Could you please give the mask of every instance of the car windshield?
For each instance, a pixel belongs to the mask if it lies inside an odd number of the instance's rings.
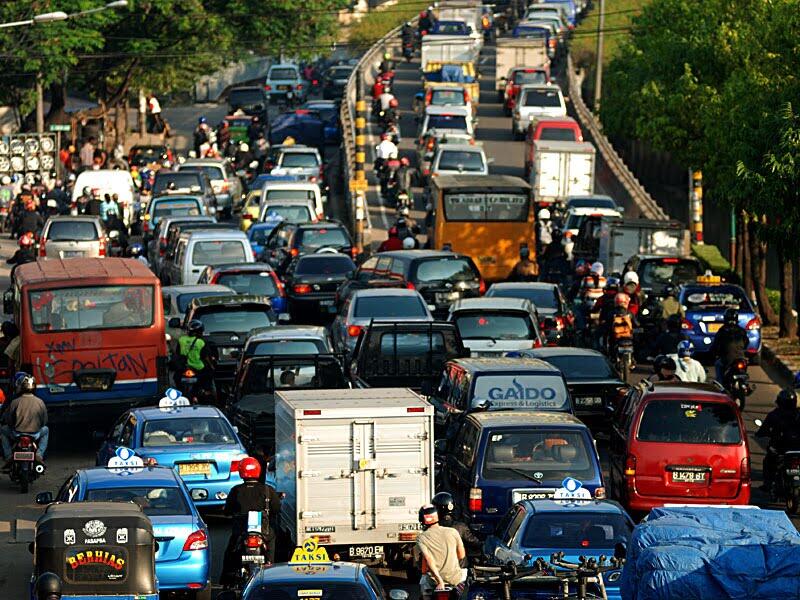
[[[643,261],[641,272],[641,285],[645,287],[657,284],[661,285],[671,283],[675,285],[679,285],[694,282],[701,273],[701,268],[697,262],[688,260],[684,260],[677,258],[665,258],[661,259]]]
[[[143,508],[144,513],[149,517],[158,516],[191,515],[189,507],[181,490],[177,487],[155,487],[125,486],[127,487],[87,489],[84,501],[100,501],[133,502]]]
[[[221,264],[229,263],[244,262],[245,258],[245,244],[239,240],[211,240],[207,241],[199,241],[195,243],[192,255],[192,265],[198,265]]]
[[[269,204],[263,211],[263,220],[277,220],[286,221],[290,223],[300,223],[310,221],[314,218],[308,206],[302,205],[279,205]]]
[[[222,273],[215,282],[220,285],[224,285],[231,288],[238,294],[254,294],[268,296],[276,296],[280,294],[274,279],[270,272],[234,272],[230,273]]]
[[[296,79],[298,75],[297,71],[293,68],[277,68],[269,70],[269,79],[276,80],[289,80]]]
[[[314,355],[330,351],[322,340],[309,339],[307,340],[291,340],[281,339],[252,343],[247,349],[247,355],[265,356],[286,355]]]
[[[459,311],[455,314],[455,323],[463,339],[486,340],[529,340],[534,338],[535,333],[531,324],[531,317],[523,313],[501,312],[494,312],[487,309],[475,312]]]
[[[556,127],[543,127],[541,131],[538,139],[548,141],[577,141],[574,128]]]
[[[253,329],[261,327],[268,327],[273,324],[269,310],[265,308],[232,308],[218,307],[216,311],[196,314],[194,318],[198,319],[203,323],[206,334],[211,334],[224,332],[245,333]]]
[[[321,582],[315,577],[312,582],[299,581],[295,583],[271,583],[249,588],[247,600],[296,600],[304,598],[312,598],[316,600],[371,600],[374,596],[366,591],[365,587],[361,584],[346,582]]]
[[[228,99],[228,103],[232,106],[239,106],[259,104],[265,104],[265,100],[263,92],[260,90],[255,89],[251,90],[237,90],[235,89],[230,92]]]
[[[647,403],[638,428],[638,439],[642,441],[666,443],[711,444],[739,444],[741,440],[741,432],[733,403],[725,402],[699,402],[688,400],[669,399],[671,400],[653,400]]]
[[[435,90],[432,94],[430,105],[436,106],[455,105],[465,105],[464,93],[463,90]]]
[[[312,229],[307,229],[299,231],[300,245],[305,248],[319,248],[327,246],[332,246],[336,247],[343,246],[349,246],[350,242],[344,230],[337,228],[316,228]]]
[[[692,286],[686,288],[681,301],[687,310],[714,308],[731,307],[750,312],[752,309],[742,289],[730,286],[696,287]]]
[[[209,291],[205,292],[195,292],[179,294],[177,297],[177,303],[178,311],[184,315],[190,304],[195,298],[204,297],[208,297],[226,295],[230,295],[230,291]]]
[[[452,257],[454,258],[446,258],[425,260],[418,263],[415,279],[421,283],[426,283],[444,281],[474,281],[478,279],[478,275],[467,260],[463,258]]]
[[[583,354],[577,355],[565,354],[567,355],[559,355],[542,357],[544,360],[560,369],[570,381],[585,380],[612,379],[618,378],[613,371],[609,362],[604,356]]]
[[[380,295],[374,296],[358,297],[355,302],[354,313],[354,318],[428,318],[426,308],[420,299],[415,296]]]
[[[529,107],[533,107],[537,106],[542,107],[561,107],[561,101],[558,91],[554,90],[537,90],[526,90],[524,93],[525,97],[524,98],[523,106]]]
[[[70,287],[58,289],[29,291],[29,307],[33,329],[38,333],[74,330],[87,330],[141,327],[152,326],[154,314],[153,306],[154,288],[150,284],[139,286],[110,286]],[[143,363],[140,368],[146,369]]]
[[[521,85],[530,84],[535,85],[547,83],[547,77],[546,72],[537,70],[531,71],[517,71],[514,73],[513,82],[516,85]]]
[[[487,294],[488,297],[500,297],[526,299],[531,301],[537,308],[558,310],[560,307],[559,295],[555,287],[540,287],[524,286],[500,287],[492,286]]]
[[[490,410],[509,409],[543,410],[552,411],[568,411],[570,407],[570,399],[567,389],[561,376],[554,373],[550,375],[528,374],[523,372],[517,373],[506,374],[479,374],[476,378],[471,405],[473,409],[478,407],[485,402],[489,403]]]
[[[613,549],[617,543],[628,543],[633,528],[625,517],[618,514],[563,511],[565,512],[538,514],[528,520],[520,544],[523,548],[578,549],[589,549],[594,548]]]
[[[236,437],[231,426],[225,419],[217,417],[194,417],[190,418],[171,418],[148,420],[144,422],[142,437],[143,447],[169,446],[174,445],[223,444],[236,444]]]
[[[319,163],[316,154],[310,153],[293,152],[284,154],[279,166],[286,168],[309,168],[318,167]]]
[[[482,154],[479,152],[443,150],[438,164],[438,170],[469,171],[481,171],[485,170],[485,165]]]
[[[221,180],[225,179],[225,175],[221,166],[213,165],[207,165],[189,164],[181,169],[201,171],[207,175],[210,180]]]
[[[99,239],[98,228],[94,222],[86,221],[65,221],[54,221],[51,223],[46,237],[48,241],[94,241]]]
[[[340,254],[331,254],[327,256],[322,255],[318,256],[306,256],[299,259],[294,271],[295,275],[343,275],[352,272],[356,270],[356,265],[348,256]]]
[[[166,200],[162,201],[156,201],[153,208],[152,217],[157,218],[179,216],[200,216],[200,210],[199,203],[194,200]]]
[[[428,115],[427,129],[444,129],[467,130],[467,126],[466,117],[461,115]]]
[[[199,174],[191,172],[173,172],[160,177],[156,177],[152,193],[153,197],[159,195],[169,188],[173,187],[169,184],[173,184],[175,189],[190,189],[194,186],[199,186],[202,190],[202,182]]]
[[[579,432],[562,430],[549,430],[542,427],[524,430],[504,430],[492,431],[488,440],[483,464],[482,475],[483,479],[505,481],[530,479],[532,486],[541,485],[541,481],[560,482],[567,477],[572,477],[581,481],[587,481],[599,477],[599,472],[591,459],[587,440]]]
[[[477,192],[466,192],[460,193],[450,192],[445,194],[443,201],[446,221],[514,221],[519,222],[528,220],[530,202],[528,196],[524,193],[492,192],[487,193]]]

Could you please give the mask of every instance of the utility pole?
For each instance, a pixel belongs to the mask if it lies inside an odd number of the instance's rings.
[[[36,131],[39,133],[44,133],[44,103],[42,79],[42,73],[37,73],[35,86],[36,96]]]
[[[595,114],[599,114],[602,91],[603,56],[605,0],[599,0],[598,14],[596,57],[595,84],[593,109]]]

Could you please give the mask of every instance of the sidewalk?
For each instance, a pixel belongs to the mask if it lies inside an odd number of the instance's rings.
[[[777,338],[778,326],[766,326],[762,328],[763,351],[762,352],[763,360],[773,366],[784,379],[786,379],[785,384],[790,384],[794,378],[794,374],[800,371],[800,339]]]

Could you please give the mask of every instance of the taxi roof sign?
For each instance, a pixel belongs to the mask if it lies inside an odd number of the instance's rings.
[[[289,564],[312,564],[329,563],[330,561],[327,551],[324,547],[319,546],[317,537],[313,537],[304,541],[301,546],[298,546],[294,551]]]
[[[116,449],[115,454],[107,463],[108,469],[114,469],[132,473],[141,470],[144,466],[143,459],[135,454],[130,448],[121,446]]]
[[[189,399],[182,395],[181,391],[174,388],[168,388],[165,393],[165,395],[159,402],[158,407],[161,409],[170,409],[178,407],[187,406],[191,406]]]
[[[562,487],[554,491],[553,500],[565,504],[579,502],[592,501],[592,495],[583,485],[580,481],[571,477],[567,477],[562,482]]]
[[[716,284],[720,284],[723,282],[723,278],[720,276],[711,274],[711,271],[707,270],[704,275],[698,276],[695,281],[699,284],[709,284],[711,285]]]

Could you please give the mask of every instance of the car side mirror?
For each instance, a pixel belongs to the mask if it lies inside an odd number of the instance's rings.
[[[277,318],[278,324],[281,324],[285,325],[290,323],[291,321],[291,316],[287,313],[280,313]]]
[[[624,542],[618,542],[614,548],[614,557],[618,559],[625,559],[627,555],[627,544]]]
[[[54,500],[52,492],[48,491],[44,491],[46,492],[41,492],[36,495],[35,500],[36,504],[43,505],[47,505],[53,502]]]
[[[178,317],[171,317],[168,322],[168,326],[171,328],[181,328],[181,319]]]
[[[10,315],[14,313],[13,292],[11,288],[10,288],[4,292],[3,297],[3,309],[6,314]]]

